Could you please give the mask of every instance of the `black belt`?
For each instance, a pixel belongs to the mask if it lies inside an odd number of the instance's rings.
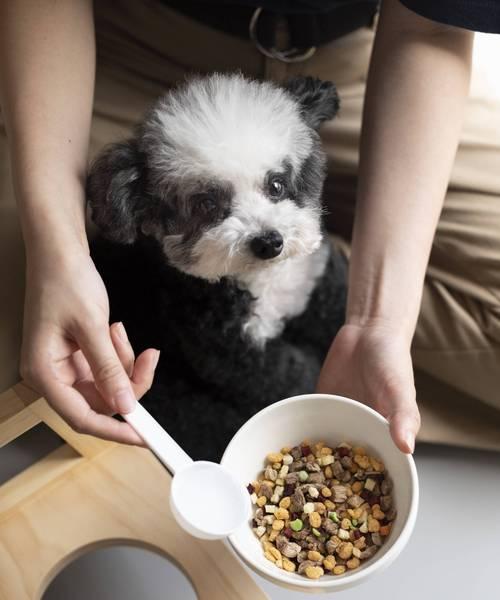
[[[288,62],[295,62],[309,58],[318,46],[328,43],[362,27],[372,26],[379,4],[374,0],[370,1],[356,0],[341,3],[332,10],[315,13],[280,13],[259,7],[238,5],[237,3],[206,2],[179,0],[163,0],[164,4],[206,25],[232,35],[245,39],[252,39],[262,54]],[[285,23],[288,36],[288,49],[278,48],[277,33],[279,25]]]

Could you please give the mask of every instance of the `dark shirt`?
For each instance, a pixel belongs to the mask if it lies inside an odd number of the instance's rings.
[[[437,22],[477,31],[493,33],[500,33],[500,0],[400,0],[406,7],[418,14]],[[219,0],[215,3],[211,0],[198,0],[194,2],[187,0],[164,0],[168,4],[177,4],[177,8],[184,4],[182,11],[193,14],[193,10],[210,11],[210,5],[226,7],[228,11],[237,7],[255,8],[262,7],[266,10],[280,14],[294,15],[321,14],[359,4],[362,9],[366,11],[366,5],[370,4],[374,7],[379,4],[377,0],[364,1],[360,0]]]
[[[489,33],[500,33],[500,0],[400,0],[406,7],[422,16],[438,22],[471,30]]]

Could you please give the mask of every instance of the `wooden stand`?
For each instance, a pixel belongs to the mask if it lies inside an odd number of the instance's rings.
[[[82,554],[100,547],[122,544],[142,547],[166,556],[180,567],[191,581],[200,600],[263,600],[267,598],[234,555],[220,542],[206,542],[191,538],[179,528],[170,512],[168,500],[170,477],[148,450],[111,443],[75,433],[40,397],[23,383],[0,395],[0,448],[42,421],[67,442],[0,487],[0,600],[39,600],[54,577],[69,563]]]

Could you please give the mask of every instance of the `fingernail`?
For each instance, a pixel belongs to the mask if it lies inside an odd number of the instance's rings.
[[[404,440],[407,446],[410,453],[413,453],[415,448],[415,439],[413,433],[409,432],[405,432],[407,433],[404,436]]]
[[[117,331],[120,338],[123,342],[129,342],[128,337],[124,326],[122,322],[117,323]]]
[[[117,409],[120,414],[125,414],[132,411],[135,408],[136,400],[131,390],[124,389],[116,393],[114,397],[115,404]]]
[[[153,370],[157,368],[156,367],[158,364],[159,359],[160,355],[160,350],[155,350],[156,353],[154,359],[153,357],[152,366]]]

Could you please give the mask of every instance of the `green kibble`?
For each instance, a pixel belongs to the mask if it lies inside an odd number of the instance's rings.
[[[340,520],[336,512],[337,511],[331,511],[333,512],[329,512],[328,517],[333,521],[337,523],[340,523]]]
[[[293,531],[298,532],[302,530],[303,528],[303,522],[302,520],[298,518],[291,522],[290,521],[290,526]]]
[[[358,524],[358,520],[356,519],[352,519],[351,522],[354,527],[356,527]]]
[[[321,532],[317,529],[316,528],[312,528],[312,532],[314,536],[319,537],[321,536]]]
[[[303,482],[307,481],[307,480],[309,477],[308,473],[306,471],[302,470],[303,471],[299,471],[298,476],[300,481]]]

